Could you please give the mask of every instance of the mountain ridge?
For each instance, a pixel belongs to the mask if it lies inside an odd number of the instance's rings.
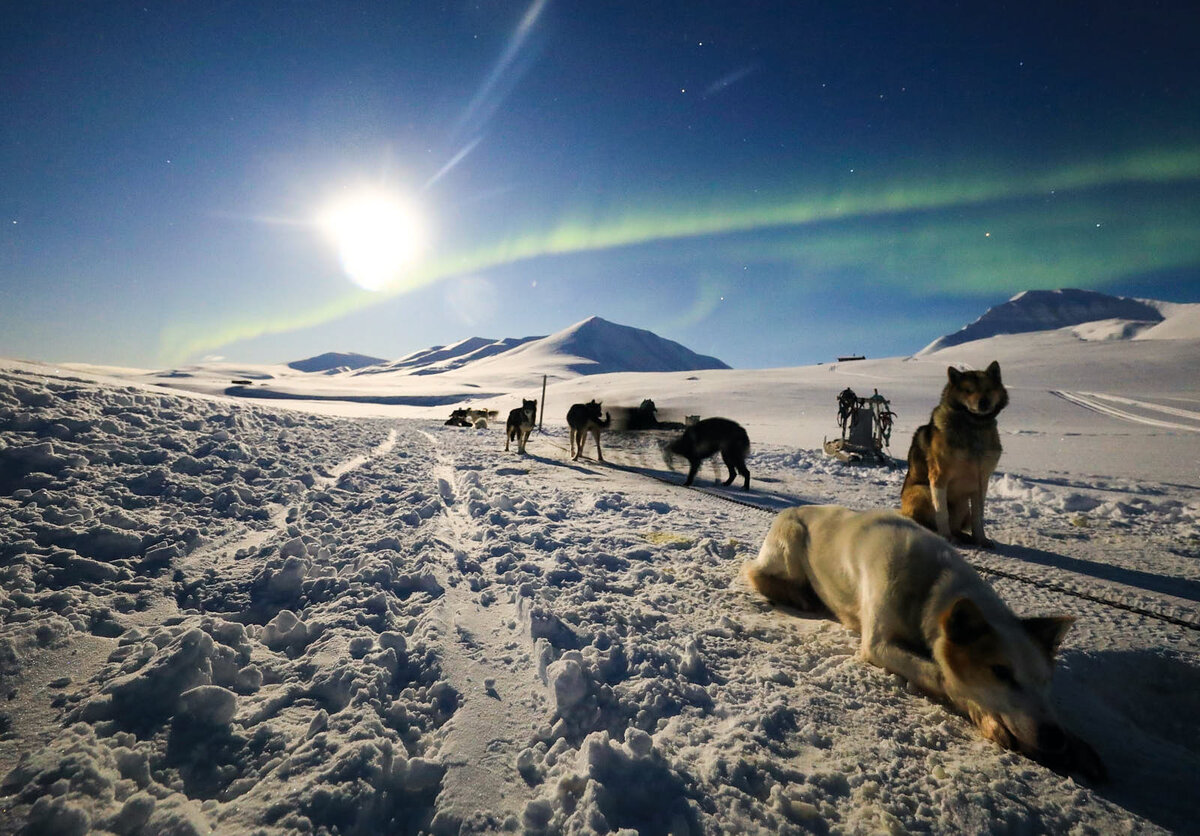
[[[315,356],[287,363],[288,367],[299,371],[312,373],[319,372],[326,373],[341,369],[353,370],[385,362],[383,358],[378,358],[353,352],[327,352]]]
[[[988,308],[980,317],[957,331],[937,338],[915,354],[919,356],[961,344],[1004,334],[1020,334],[1113,321],[1107,329],[1093,329],[1077,334],[1081,339],[1136,338],[1166,321],[1168,314],[1191,306],[1146,299],[1110,295],[1094,291],[1067,288],[1055,290],[1029,290],[1018,293],[1002,304]]]
[[[366,356],[328,353],[286,365],[302,371],[329,371],[342,367],[352,375],[400,374],[413,375],[465,374],[503,364],[537,364],[581,375],[621,372],[665,372],[732,368],[718,358],[697,353],[677,342],[660,336],[651,331],[614,323],[597,316],[592,316],[549,335],[495,339],[483,337],[469,337],[450,344],[416,350],[392,361],[377,359],[375,363],[352,365],[339,359]]]

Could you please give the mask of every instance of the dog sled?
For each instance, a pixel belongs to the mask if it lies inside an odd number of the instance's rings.
[[[838,409],[837,418],[841,433],[840,438],[823,440],[824,452],[831,457],[848,464],[883,464],[894,467],[893,458],[885,451],[888,447],[896,413],[890,409],[890,402],[875,390],[872,396],[865,398],[859,397],[848,387],[837,396]]]

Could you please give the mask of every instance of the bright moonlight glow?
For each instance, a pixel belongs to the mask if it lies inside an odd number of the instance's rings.
[[[375,291],[391,285],[419,256],[424,245],[425,227],[415,207],[397,196],[377,191],[369,191],[355,194],[334,205],[321,216],[320,225],[330,235],[338,249],[343,268],[349,278],[364,289]]]

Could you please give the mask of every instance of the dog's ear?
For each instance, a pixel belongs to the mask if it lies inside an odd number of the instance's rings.
[[[939,621],[941,628],[947,639],[955,645],[964,646],[972,644],[990,634],[992,630],[982,612],[974,602],[967,598],[959,598],[941,614]]]
[[[1021,624],[1030,637],[1043,652],[1048,660],[1052,663],[1059,646],[1075,619],[1070,616],[1046,616],[1021,619]]]
[[[957,384],[962,376],[962,372],[952,366],[949,366],[947,371],[948,375],[948,379],[951,384]]]
[[[987,375],[996,383],[1001,383],[1001,379],[1000,366],[998,361],[993,360],[988,366],[986,370]]]

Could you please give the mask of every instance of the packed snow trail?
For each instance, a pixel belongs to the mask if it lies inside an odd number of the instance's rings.
[[[1085,392],[1072,392],[1055,390],[1053,394],[1063,399],[1087,409],[1129,422],[1167,429],[1200,432],[1200,413],[1143,401],[1138,401],[1109,394]],[[1169,421],[1143,414],[1145,412],[1162,413],[1190,419],[1193,423],[1184,423]],[[1141,410],[1136,412],[1115,407],[1110,404],[1115,403]]]
[[[451,447],[455,441],[423,430],[421,434],[434,448],[437,463],[433,471],[443,507],[431,521],[446,552],[446,559],[436,574],[446,590],[433,614],[441,635],[443,665],[448,681],[461,696],[459,708],[447,723],[438,751],[447,769],[437,801],[438,813],[433,825],[438,832],[458,832],[463,829],[514,829],[532,793],[520,777],[512,752],[524,746],[544,720],[548,695],[535,660],[535,647],[519,602],[508,596],[498,597],[481,582],[482,563],[491,556],[485,552],[486,530],[472,513],[489,500],[478,475],[479,466],[457,461]]]
[[[772,608],[743,586],[738,571],[766,532],[770,515],[589,461],[568,462],[554,435],[532,437],[527,457],[503,452],[502,430],[451,429],[431,422],[338,420],[17,374],[0,379],[0,649],[8,700],[0,746],[15,768],[0,779],[0,829],[66,833],[500,833],[780,833],[894,831],[1162,832],[1191,822],[1190,781],[1200,767],[1200,743],[1187,720],[1200,681],[1196,632],[1004,579],[995,585],[1020,613],[1069,611],[1079,619],[1064,648],[1055,696],[1064,720],[1101,751],[1114,780],[1092,789],[979,739],[969,722],[856,658],[857,638],[833,622]],[[1060,579],[1140,604],[1195,604],[1199,507],[1185,489],[1149,483],[1078,485],[1007,475],[995,481],[988,512],[1001,549],[986,560],[1017,561],[1033,577]],[[758,445],[750,463],[753,479],[779,500],[885,507],[897,497],[902,473],[841,467],[815,452]],[[51,653],[88,657],[67,682],[35,689],[36,658]],[[605,441],[615,460],[655,457]]]

